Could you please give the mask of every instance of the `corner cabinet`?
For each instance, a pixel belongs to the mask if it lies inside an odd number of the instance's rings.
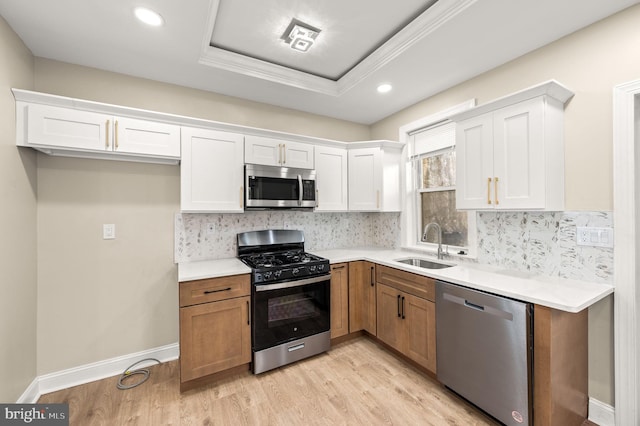
[[[314,149],[313,145],[309,144],[281,140],[265,137],[247,135],[245,143],[245,162],[250,164],[267,165],[306,169],[314,169]]]
[[[554,80],[463,112],[450,118],[456,123],[457,174],[456,203],[457,209],[483,210],[541,210],[558,211],[564,209],[564,157],[563,124],[564,105],[574,94]]]
[[[372,336],[376,336],[376,264],[366,261],[355,261],[349,263],[349,325],[351,333],[363,330]]]
[[[315,211],[325,211],[336,212],[348,210],[348,161],[347,150],[343,148],[323,146],[316,146],[314,154],[315,158],[316,182],[317,193],[316,198],[317,203]]]
[[[377,265],[376,269],[377,301],[377,338],[433,373],[436,373],[435,281],[430,278],[384,266]]]
[[[179,283],[180,317],[180,375],[181,391],[190,387],[188,383],[198,379],[238,367],[249,367],[251,356],[250,277],[246,274],[226,277],[183,282]]]
[[[330,325],[331,329],[331,337],[332,339],[349,334],[349,272],[347,263],[331,264],[331,280],[330,289],[331,303],[330,307],[331,311]]]
[[[181,196],[181,211],[186,212],[243,212],[244,196],[244,160],[243,156],[244,136],[240,134],[216,131],[206,129],[182,127]]]
[[[18,146],[30,147],[51,155],[75,157],[178,164],[180,157],[180,126],[164,122],[131,117],[124,115],[133,111],[133,115],[140,111],[109,105],[13,89],[16,97],[17,141]],[[37,102],[22,101],[23,97]],[[59,106],[68,104],[72,106]]]
[[[383,141],[374,141],[378,146],[355,147],[357,143],[349,144],[348,149],[348,205],[350,211],[391,212],[401,210],[400,193],[400,174],[402,145],[392,145]]]

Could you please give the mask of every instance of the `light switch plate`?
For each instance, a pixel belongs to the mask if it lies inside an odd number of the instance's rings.
[[[115,224],[103,224],[103,239],[107,240],[108,239],[115,239]]]
[[[613,248],[613,240],[614,236],[612,228],[602,227],[577,227],[576,239],[577,245],[603,247]]]

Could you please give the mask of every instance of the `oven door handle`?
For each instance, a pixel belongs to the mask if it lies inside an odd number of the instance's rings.
[[[263,285],[255,285],[255,291],[258,292],[273,290],[289,288],[301,286],[309,284],[317,283],[330,280],[330,274],[326,274],[326,275],[286,282]]]

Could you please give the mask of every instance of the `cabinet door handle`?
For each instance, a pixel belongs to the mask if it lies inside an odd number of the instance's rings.
[[[316,190],[316,208],[320,207],[319,206],[319,190]]]
[[[487,204],[492,204],[491,197],[491,186],[492,178],[490,177],[488,178],[487,189]]]
[[[251,315],[249,301],[246,302],[247,306],[247,325],[250,325]]]
[[[283,150],[283,159],[282,164],[286,164],[286,144],[282,144]]]
[[[405,298],[406,297],[402,296],[402,314],[401,318],[404,319],[405,319]]]
[[[401,301],[401,296],[399,295],[397,295],[397,315],[400,319],[401,315],[401,305],[400,307]]]
[[[375,275],[374,270],[375,270],[373,266],[371,267],[370,268],[370,281],[371,287],[374,287],[375,283]]]
[[[230,291],[231,289],[231,287],[227,287],[229,288],[214,290],[208,290],[204,291],[205,296],[207,294],[217,293],[219,292]]]
[[[243,188],[241,185],[240,189],[239,204],[239,205],[242,210],[243,207],[243,196],[244,196],[243,192]]]
[[[498,183],[499,181],[498,177],[495,177],[494,180],[494,192],[495,204],[497,205],[499,204],[498,195]]]
[[[380,190],[377,190],[376,193],[376,208],[379,209],[380,207]]]
[[[105,126],[105,146],[108,150],[110,144],[109,141],[109,136],[110,120],[107,120]]]
[[[114,134],[115,143],[115,147],[116,151],[119,147],[118,138],[118,120],[115,120],[114,127],[115,125]]]

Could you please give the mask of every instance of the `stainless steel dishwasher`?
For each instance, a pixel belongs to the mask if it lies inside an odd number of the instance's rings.
[[[533,305],[443,282],[436,281],[436,348],[438,380],[452,390],[506,425],[533,424],[532,401]]]

